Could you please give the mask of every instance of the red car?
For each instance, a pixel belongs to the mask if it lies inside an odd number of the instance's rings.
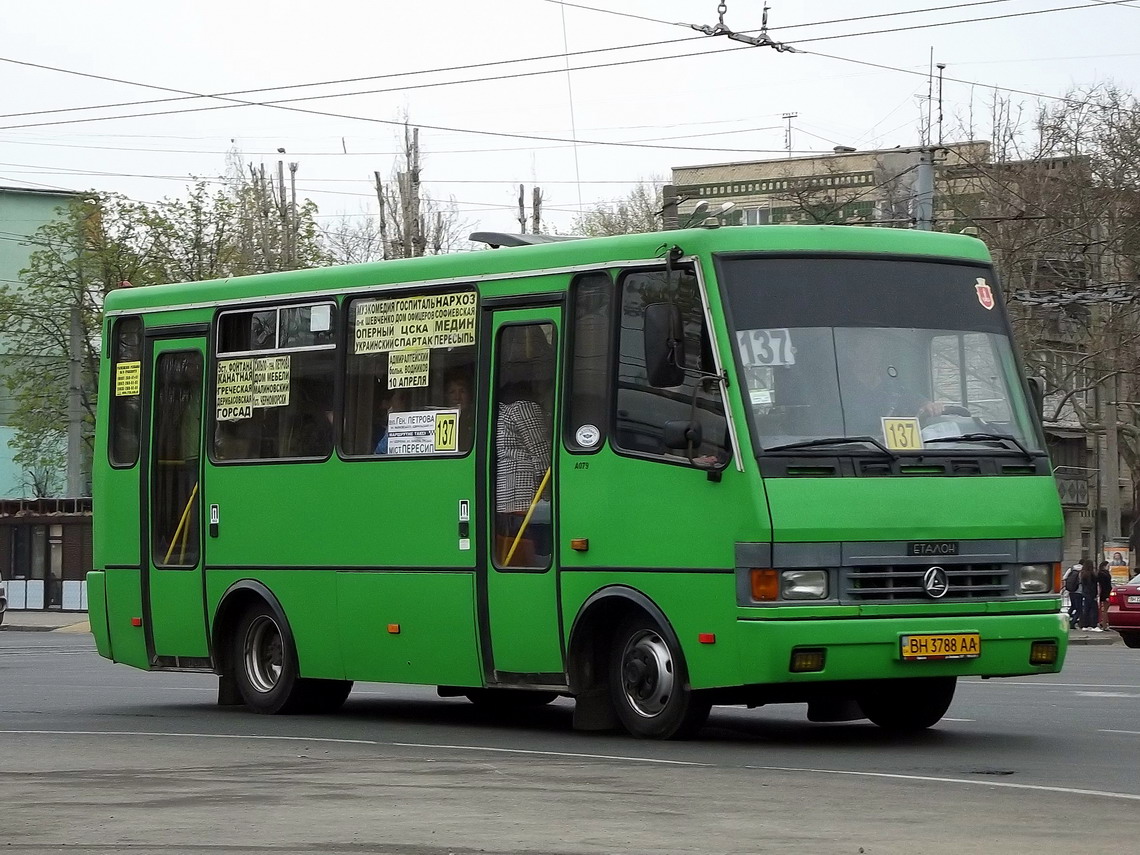
[[[1136,575],[1126,583],[1115,587],[1110,594],[1107,620],[1110,629],[1119,633],[1127,646],[1131,648],[1140,648],[1140,575]]]

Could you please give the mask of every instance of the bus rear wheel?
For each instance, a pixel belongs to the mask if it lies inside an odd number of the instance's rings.
[[[614,637],[608,676],[610,695],[619,719],[627,731],[636,737],[661,739],[688,738],[694,735],[706,721],[711,705],[688,687],[687,673],[681,652],[650,617],[640,615],[626,619],[619,627]]]
[[[878,683],[867,687],[858,699],[859,706],[866,717],[883,729],[897,733],[912,733],[927,729],[937,723],[945,714],[952,702],[956,686],[956,677],[901,679]]]

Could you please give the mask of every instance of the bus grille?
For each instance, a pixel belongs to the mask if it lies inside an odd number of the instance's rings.
[[[923,587],[923,578],[930,565],[887,565],[883,566],[851,567],[843,568],[841,586],[843,601],[854,603],[877,602],[933,602]],[[1009,596],[1011,592],[1010,572],[998,564],[941,564],[949,579],[949,591],[938,601],[997,599]]]

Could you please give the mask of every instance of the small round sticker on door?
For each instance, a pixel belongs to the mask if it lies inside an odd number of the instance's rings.
[[[576,442],[583,448],[592,448],[600,441],[600,431],[597,426],[590,424],[586,424],[577,428],[575,435]]]

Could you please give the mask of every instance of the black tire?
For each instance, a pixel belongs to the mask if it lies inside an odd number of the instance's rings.
[[[481,708],[493,711],[507,712],[516,710],[531,709],[550,704],[558,697],[558,693],[549,691],[537,691],[503,688],[466,689],[463,694],[472,703]]]
[[[1126,646],[1133,649],[1140,648],[1140,632],[1120,632],[1121,638]]]
[[[711,704],[689,688],[687,671],[681,651],[654,620],[644,615],[635,615],[623,621],[614,636],[608,672],[609,693],[619,720],[628,732],[637,738],[680,739],[692,737],[707,720]]]
[[[299,675],[296,652],[287,626],[283,626],[273,610],[263,601],[249,607],[240,618],[233,636],[232,665],[238,689],[246,705],[255,712],[266,714],[290,713],[300,711],[307,700],[305,687]]]
[[[956,677],[939,678],[915,678],[876,683],[866,687],[859,697],[858,702],[863,714],[875,724],[884,729],[896,733],[912,733],[927,729],[937,723],[945,714],[952,702],[956,686]]]

